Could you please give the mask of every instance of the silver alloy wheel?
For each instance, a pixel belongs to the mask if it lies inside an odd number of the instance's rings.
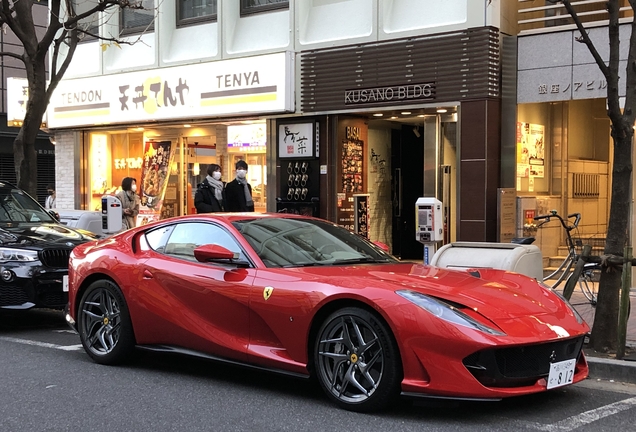
[[[358,317],[349,315],[339,317],[328,324],[319,336],[318,353],[318,371],[324,383],[328,383],[328,391],[340,401],[348,403],[362,403],[370,398],[378,387],[382,379],[385,365],[384,352],[378,335],[371,325]]]
[[[101,356],[110,353],[116,346],[120,336],[121,326],[121,311],[117,300],[109,290],[103,288],[97,289],[90,293],[83,305],[81,312],[82,328],[85,329],[85,345],[94,355]]]

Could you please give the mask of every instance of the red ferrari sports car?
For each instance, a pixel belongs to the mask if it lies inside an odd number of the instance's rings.
[[[305,377],[314,375],[328,396],[344,409],[370,411],[385,407],[400,395],[489,400],[538,392],[584,380],[589,373],[582,346],[589,328],[569,303],[547,287],[523,275],[493,269],[449,270],[399,261],[374,244],[330,222],[314,218],[277,214],[198,214],[169,219],[129,230],[115,236],[75,247],[70,257],[68,321],[78,332],[86,352],[98,363],[113,364],[124,361],[135,347],[158,351],[178,352]]]

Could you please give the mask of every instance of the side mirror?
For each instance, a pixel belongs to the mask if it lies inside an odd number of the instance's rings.
[[[48,210],[48,213],[58,222],[60,222],[60,218],[59,213],[58,213],[54,210]]]
[[[194,249],[194,255],[196,259],[200,262],[207,262],[213,260],[231,260],[239,258],[239,253],[232,252],[226,248],[219,245],[213,244],[206,244],[198,247]]]
[[[374,241],[373,244],[378,247],[384,251],[388,253],[390,253],[390,251],[389,247],[385,243],[377,241]]]

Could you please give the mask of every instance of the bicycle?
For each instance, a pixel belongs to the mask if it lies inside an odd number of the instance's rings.
[[[556,279],[550,288],[557,289],[565,280],[565,286],[568,286],[568,281],[573,275],[573,268],[578,260],[577,248],[581,248],[582,244],[579,240],[575,241],[570,233],[577,229],[581,218],[580,213],[573,213],[568,215],[566,219],[559,215],[556,210],[552,210],[549,214],[536,216],[533,220],[544,220],[539,226],[549,222],[553,217],[558,219],[566,234],[566,245],[568,249],[568,254],[560,264],[556,270],[544,277],[544,283],[549,280]],[[593,307],[597,304],[598,283],[600,277],[601,267],[595,263],[585,263],[578,278],[577,283],[582,294]],[[567,297],[571,296],[570,292]]]

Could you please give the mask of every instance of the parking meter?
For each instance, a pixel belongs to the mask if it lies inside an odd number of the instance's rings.
[[[429,264],[430,260],[437,249],[437,243],[443,240],[444,236],[442,202],[432,197],[421,197],[417,199],[415,208],[416,232],[415,234],[416,240],[424,245],[424,264]]]
[[[101,213],[102,219],[102,232],[106,234],[113,234],[122,230],[122,204],[119,199],[114,196],[108,195],[104,195],[101,200],[102,204],[102,209]]]

